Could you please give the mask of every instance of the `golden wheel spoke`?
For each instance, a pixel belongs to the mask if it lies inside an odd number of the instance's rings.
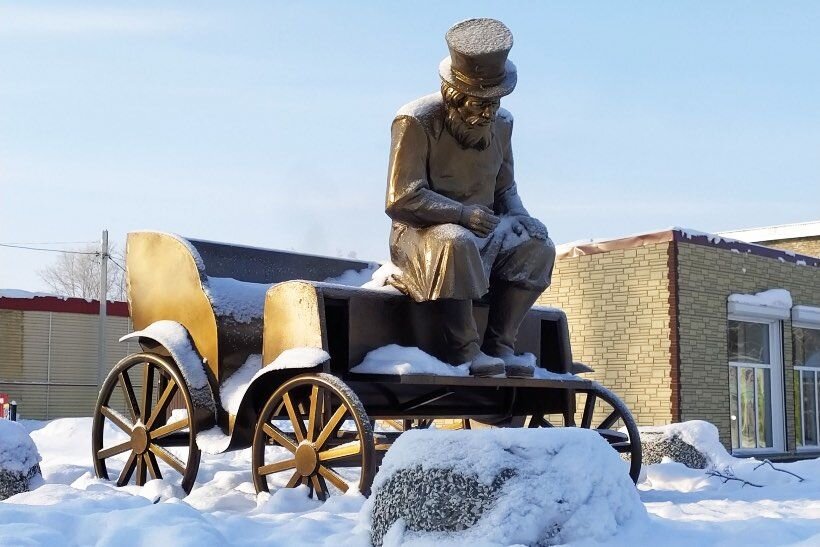
[[[161,414],[165,413],[173,395],[177,389],[176,383],[171,379],[158,399],[156,405],[147,421],[145,422],[146,428],[150,429]]]
[[[285,393],[283,396],[283,400],[289,417],[292,423],[295,435],[298,443],[302,442],[305,438],[305,433],[303,429],[304,426],[300,417],[296,411],[289,393]]]
[[[149,363],[145,361],[143,369],[142,403],[141,408],[141,417],[144,424],[148,419],[151,406],[152,396],[154,385],[154,367]]]
[[[137,456],[136,452],[132,451],[119,476],[117,482],[117,486],[123,486],[128,483],[134,470],[136,463],[135,461]]]
[[[348,443],[319,453],[317,458],[321,461],[332,461],[347,457],[353,456],[361,454],[361,447],[360,442],[356,441],[357,442]]]
[[[161,479],[162,477],[155,455],[149,451],[142,455],[145,460],[146,465],[149,473],[152,479]]]
[[[318,473],[328,480],[332,484],[344,493],[349,489],[349,486],[345,480],[333,470],[321,464],[318,469]]]
[[[150,444],[149,449],[152,452],[170,466],[180,473],[184,475],[185,471],[185,464],[175,456],[165,449],[155,444]]]
[[[146,471],[144,458],[140,455],[138,455],[136,461],[136,484],[139,486],[143,486],[146,481]]]
[[[261,475],[268,475],[274,473],[280,472],[285,470],[294,468],[296,464],[295,458],[290,458],[285,460],[262,466],[258,468],[258,473]]]
[[[124,371],[119,374],[119,384],[123,392],[123,395],[130,415],[134,424],[139,419],[140,411],[137,401],[135,392],[130,377],[127,373],[127,371]]]
[[[320,393],[318,385],[314,385],[312,388],[310,397],[309,416],[306,440],[312,441],[315,439],[316,431],[318,425],[319,415],[321,411],[319,402],[320,400]]]
[[[150,437],[153,441],[164,437],[170,434],[185,428],[189,426],[189,420],[187,417],[183,419],[157,428],[149,432]]]
[[[288,482],[285,487],[288,488],[292,488],[294,487],[301,482],[302,478],[302,475],[297,471],[295,471]]]
[[[133,427],[127,423],[127,418],[126,418],[116,410],[106,406],[100,406],[100,412],[118,427],[126,433],[131,434]]]
[[[327,496],[327,485],[324,478],[320,475],[315,474],[310,476],[310,480],[317,497],[321,500],[324,500]]]
[[[263,431],[281,446],[292,452],[296,452],[297,446],[280,430],[271,424],[265,423],[263,426]]]
[[[316,450],[320,450],[330,436],[338,427],[347,411],[346,407],[342,404],[336,411],[325,426],[317,439],[314,443]]]
[[[106,459],[112,456],[123,453],[131,448],[131,442],[130,440],[111,447],[99,450],[97,453],[97,457],[101,459]]]

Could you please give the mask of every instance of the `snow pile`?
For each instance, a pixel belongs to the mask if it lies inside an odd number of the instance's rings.
[[[371,374],[389,374],[398,375],[421,374],[430,374],[442,376],[469,376],[469,363],[456,366],[452,366],[439,360],[416,347],[406,347],[392,344],[373,350],[367,354],[361,364],[354,367],[349,371],[354,373]]]
[[[261,319],[263,315],[266,291],[273,285],[240,281],[232,278],[208,277],[204,290],[212,305],[217,316],[228,316],[240,323],[248,323],[254,320]]]
[[[710,466],[729,465],[737,460],[731,456],[719,440],[718,430],[713,424],[699,419],[685,422],[670,424],[665,426],[643,427],[639,428],[641,435],[645,433],[658,436],[662,440],[670,440],[676,437],[685,443],[692,446],[706,458]]]
[[[360,287],[371,281],[372,277],[378,268],[378,264],[372,263],[365,268],[358,270],[347,270],[338,276],[325,279],[323,282]]]
[[[0,545],[28,545],[49,547],[55,545],[151,545],[159,543],[175,547],[214,545],[257,547],[261,545],[370,546],[369,524],[363,527],[359,511],[365,499],[355,493],[332,497],[325,504],[307,497],[307,488],[284,489],[288,476],[285,472],[271,477],[271,493],[255,495],[250,476],[251,449],[216,455],[203,454],[194,491],[186,497],[173,476],[150,481],[144,486],[115,487],[115,482],[95,479],[91,457],[91,418],[66,418],[49,422],[23,421],[43,458],[40,464],[44,484],[0,503]],[[638,491],[650,518],[634,520],[601,543],[608,546],[659,545],[666,547],[690,547],[694,545],[752,545],[806,547],[820,544],[820,460],[813,459],[789,463],[774,463],[780,471],[753,459],[729,459],[734,474],[763,487],[755,487],[709,475],[708,471],[691,469],[675,462],[645,466],[646,476]],[[587,464],[583,453],[572,464],[571,477],[560,483],[576,500],[588,490],[588,475],[597,455]],[[109,447],[127,440],[124,433],[106,421],[104,446]],[[451,457],[462,457],[467,465],[486,459],[472,447],[459,447]],[[129,454],[125,453],[108,460],[110,476],[115,479]],[[411,543],[411,533],[404,534],[397,525],[393,533]],[[283,459],[291,453],[271,445],[267,451],[280,451]],[[499,542],[505,545],[513,544],[517,535]],[[497,541],[472,541],[476,547]],[[590,546],[590,540],[572,543]],[[802,482],[789,472],[806,479]]]
[[[29,489],[31,480],[39,473],[38,465],[41,459],[34,442],[20,423],[0,419],[0,500],[4,499]]]
[[[187,384],[194,404],[199,407],[207,409],[216,415],[216,407],[210,385],[205,370],[206,364],[193,347],[187,331],[182,325],[175,321],[167,320],[161,320],[151,324],[143,330],[133,332],[120,338],[120,342],[143,336],[155,340],[168,350],[177,365]]]
[[[407,545],[463,545],[477,542],[481,545],[554,544],[592,539],[600,541],[610,538],[621,526],[645,520],[645,511],[628,474],[628,467],[596,432],[578,428],[516,429],[463,430],[462,431],[412,430],[403,434],[388,452],[374,481],[371,497],[362,509],[362,525],[371,525],[374,543],[380,542],[387,527],[393,526],[386,539]],[[478,508],[468,499],[451,499],[461,493],[487,492],[488,487],[492,493]],[[473,525],[463,529],[461,506],[470,506],[479,514]],[[400,480],[409,472],[417,480],[406,482]],[[446,471],[447,479],[436,483],[429,480],[444,477],[440,471]],[[393,491],[392,486],[403,482],[404,487]]]
[[[21,423],[4,420],[0,420],[0,470],[22,473],[28,472],[31,468],[37,466],[41,460],[40,456],[34,443]]]
[[[728,297],[728,301],[742,304],[760,306],[781,309],[791,309],[793,304],[792,298],[790,292],[784,289],[770,289],[753,295],[747,294],[732,294]]]

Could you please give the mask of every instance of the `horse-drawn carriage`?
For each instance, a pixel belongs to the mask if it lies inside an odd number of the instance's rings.
[[[489,378],[432,374],[358,373],[353,370],[372,350],[393,344],[435,352],[438,341],[435,319],[404,295],[322,281],[369,264],[194,240],[157,232],[136,232],[128,235],[126,263],[129,306],[135,332],[125,338],[138,340],[142,350],[115,365],[101,387],[93,424],[93,454],[97,476],[108,479],[108,467],[121,468],[116,484],[143,484],[149,478],[179,479],[186,492],[194,486],[202,450],[212,453],[252,447],[251,475],[257,491],[268,491],[270,483],[290,487],[305,483],[319,498],[354,487],[367,494],[381,457],[403,428],[428,426],[432,420],[450,420],[450,424],[539,427],[576,426],[597,430],[615,450],[629,457],[629,473],[636,482],[642,461],[637,425],[624,404],[603,386],[574,374],[590,369],[572,361],[566,317],[562,310],[533,307],[520,327],[516,351],[534,353],[539,367],[534,378]],[[486,321],[486,309],[478,302],[474,307],[479,327]],[[119,429],[119,441],[109,446],[104,432]]]

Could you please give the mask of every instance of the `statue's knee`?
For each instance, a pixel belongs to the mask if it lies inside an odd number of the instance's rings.
[[[436,227],[433,236],[444,245],[456,252],[479,252],[475,240],[471,232],[467,229],[459,225],[453,224],[444,224]]]
[[[531,238],[520,244],[516,250],[536,262],[548,265],[553,265],[556,254],[555,246],[549,237],[546,240]]]

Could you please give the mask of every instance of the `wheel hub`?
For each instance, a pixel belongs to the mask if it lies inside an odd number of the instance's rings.
[[[308,476],[314,473],[318,465],[318,456],[313,444],[307,441],[304,441],[299,444],[295,453],[296,469],[302,476]]]
[[[142,454],[147,451],[149,444],[149,440],[148,433],[144,425],[140,424],[135,426],[131,435],[131,441],[133,450],[138,454]]]

